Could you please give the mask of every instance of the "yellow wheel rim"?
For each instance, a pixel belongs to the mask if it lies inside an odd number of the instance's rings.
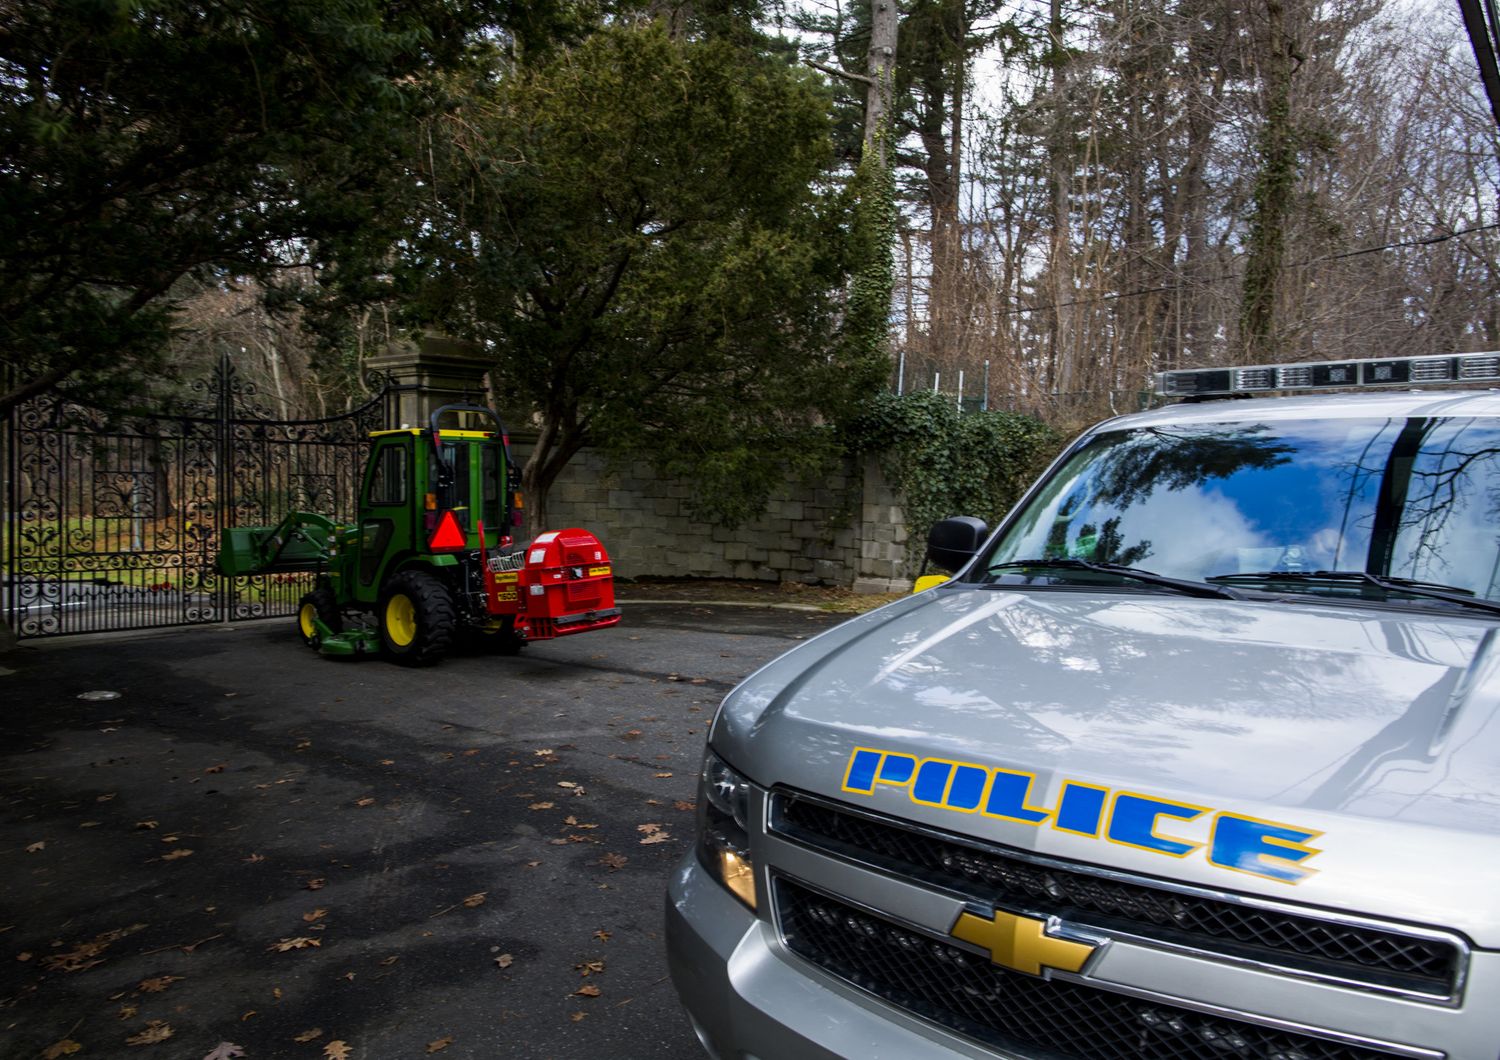
[[[396,647],[406,647],[415,640],[417,632],[417,625],[415,608],[410,598],[403,594],[398,593],[390,598],[385,609],[385,627],[388,638]]]
[[[314,621],[316,614],[316,609],[312,603],[303,604],[299,612],[299,623],[302,635],[309,640],[317,635],[317,630]]]

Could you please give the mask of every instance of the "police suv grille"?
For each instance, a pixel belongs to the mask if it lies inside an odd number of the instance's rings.
[[[958,837],[911,829],[887,820],[841,811],[827,804],[788,793],[778,793],[773,829],[810,846],[974,897],[984,904],[1007,905],[1220,954],[1264,962],[1340,980],[1446,998],[1455,995],[1461,962],[1458,947],[1448,940],[1412,936],[1365,925],[1347,924],[1117,879],[998,847],[980,847]]]
[[[780,877],[774,883],[782,933],[789,949],[830,973],[919,1016],[997,1048],[1063,1060],[1380,1060],[1396,1054],[1144,1000],[1058,979],[1043,979],[1001,969],[984,958],[855,908]]]

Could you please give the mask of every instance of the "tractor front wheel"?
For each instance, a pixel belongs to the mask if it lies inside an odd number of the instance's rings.
[[[429,572],[411,569],[398,574],[386,584],[376,611],[382,652],[402,665],[423,666],[437,662],[446,654],[453,642],[456,622],[453,600],[446,587]]]
[[[342,616],[334,592],[325,586],[304,594],[299,605],[297,621],[298,632],[308,646],[315,649],[320,647],[322,636],[313,619],[319,621],[332,633],[342,632],[343,626]]]

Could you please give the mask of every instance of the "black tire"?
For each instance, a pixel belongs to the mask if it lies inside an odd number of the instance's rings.
[[[335,634],[343,631],[342,614],[333,591],[325,586],[304,594],[300,602],[297,617],[297,629],[305,644],[316,650],[321,644],[321,635],[312,623],[314,617]]]
[[[456,616],[454,604],[448,589],[431,573],[421,570],[409,570],[396,574],[383,588],[377,609],[376,620],[382,653],[394,661],[404,665],[423,666],[438,662],[449,650],[455,638]]]
[[[461,626],[457,639],[458,647],[466,654],[517,655],[525,645],[525,639],[515,632],[515,616],[506,616],[500,620],[500,626],[494,629],[469,625]]]
[[[502,628],[498,631],[487,636],[486,641],[490,651],[496,654],[509,656],[518,655],[526,643],[524,638],[515,631],[515,618],[507,615],[502,621]]]

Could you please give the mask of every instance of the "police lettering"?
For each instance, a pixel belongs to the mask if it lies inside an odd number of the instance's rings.
[[[1070,779],[1063,780],[1053,805],[1049,805],[1034,773],[867,748],[854,748],[849,759],[842,787],[845,792],[872,796],[881,787],[904,791],[911,801],[938,808],[1056,830],[1181,859],[1203,849],[1210,865],[1288,884],[1298,884],[1319,871],[1304,864],[1321,851],[1308,845],[1322,832],[1148,794],[1114,789]],[[1207,843],[1185,837],[1173,827],[1209,818]]]

